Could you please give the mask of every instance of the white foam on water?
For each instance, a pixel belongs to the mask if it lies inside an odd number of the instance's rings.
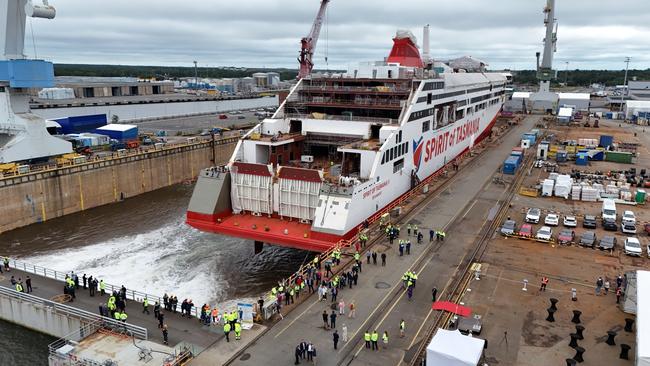
[[[208,245],[199,245],[200,240],[195,240],[201,233],[189,227],[183,221],[174,221],[166,226],[136,235],[120,237],[83,247],[48,253],[25,258],[26,262],[61,271],[73,270],[80,276],[85,273],[99,278],[110,284],[161,296],[165,293],[176,295],[180,301],[190,297],[196,304],[220,302],[226,292],[222,274],[215,270],[220,267],[220,254]],[[231,304],[238,300],[227,301]]]

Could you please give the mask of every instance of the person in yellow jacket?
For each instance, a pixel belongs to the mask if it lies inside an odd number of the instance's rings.
[[[120,320],[125,323],[128,317],[129,316],[125,313],[127,312],[121,312],[120,315]]]
[[[369,331],[370,330],[366,330],[366,331],[364,334],[365,348],[371,348],[371,335]]]
[[[240,340],[241,338],[241,325],[238,321],[237,323],[236,321],[234,329],[235,334],[235,338],[236,340]]]
[[[228,343],[229,341],[229,334],[231,330],[231,327],[229,322],[225,322],[223,329],[225,337],[227,341]],[[227,316],[227,314],[226,312],[224,316]]]
[[[382,337],[382,339],[383,345],[385,349],[388,347],[389,338],[388,333],[389,332],[385,331]]]
[[[15,288],[17,292],[23,292],[23,285],[22,287],[21,283],[17,282],[15,285]]]
[[[378,342],[379,336],[376,330],[371,334],[372,350],[378,350]]]

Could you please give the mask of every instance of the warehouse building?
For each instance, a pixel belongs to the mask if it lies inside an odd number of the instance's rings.
[[[576,111],[588,111],[590,106],[590,93],[558,93],[559,99],[559,106],[574,106]]]
[[[145,81],[134,78],[89,77],[73,77],[63,76],[55,78],[55,84],[59,89],[72,90],[74,97],[79,98],[113,97],[128,96],[140,96],[166,94],[174,92],[174,83],[171,81]],[[53,94],[53,98],[49,98],[50,94],[43,94],[39,95],[39,89],[33,89],[31,95],[44,99],[62,99]],[[67,95],[71,94],[68,91]]]

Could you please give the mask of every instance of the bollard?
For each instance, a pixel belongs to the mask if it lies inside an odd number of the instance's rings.
[[[576,355],[572,358],[579,363],[580,363],[584,362],[583,355],[585,351],[586,350],[582,347],[578,346],[579,347],[575,347],[576,353]]]
[[[577,310],[573,310],[573,317],[571,321],[576,324],[580,324],[581,323],[580,319],[581,311]]]
[[[583,332],[585,328],[585,327],[581,325],[577,325],[575,326],[576,330],[577,339],[582,340],[584,339]]]
[[[628,354],[631,347],[629,345],[625,344],[621,344],[621,351],[619,357],[621,359],[623,359],[628,360],[629,358]]]
[[[579,346],[577,342],[578,338],[578,335],[574,333],[573,332],[570,336],[571,340],[570,339],[569,347],[576,349]]]
[[[624,329],[627,332],[632,332],[633,330],[634,319],[630,318],[625,318],[625,322],[626,322]]]
[[[571,289],[572,297],[572,301],[577,301],[577,290],[574,288]]]
[[[608,337],[606,341],[607,344],[612,346],[616,345],[614,337],[618,334],[614,331],[610,331],[612,330],[608,331],[607,332]]]
[[[574,366],[576,365],[576,361],[573,359],[565,359],[566,363],[567,366]]]
[[[556,304],[557,304],[559,300],[555,298],[550,298],[551,305],[550,309],[551,307],[552,309],[557,310]]]
[[[529,280],[525,279],[523,281],[523,286],[522,291],[527,291],[527,287],[528,281]]]
[[[547,311],[548,311],[548,315],[546,319],[546,321],[551,322],[555,322],[554,315],[554,314],[556,311],[556,309],[550,308],[548,308]]]

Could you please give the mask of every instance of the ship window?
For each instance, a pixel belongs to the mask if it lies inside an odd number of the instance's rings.
[[[422,122],[422,131],[423,133],[429,131],[430,129],[430,121],[424,121],[426,122]]]
[[[334,205],[338,206],[339,204],[339,202],[337,201],[332,201],[332,205]]]
[[[456,120],[459,120],[463,118],[464,116],[464,109],[461,109],[456,111]]]
[[[405,143],[406,150],[405,153],[408,153],[409,149],[409,147],[408,143],[409,142]]]
[[[393,149],[389,149],[388,151],[389,153],[388,155],[389,157],[388,161],[391,161],[393,158]]]
[[[393,163],[393,173],[395,173],[401,170],[404,166],[404,159],[402,158]]]
[[[386,152],[384,152],[382,156],[381,163],[382,164],[386,163],[385,162]]]
[[[319,199],[318,207],[321,207],[323,202],[323,200],[321,199]]]
[[[400,129],[399,134],[399,141],[397,142],[401,142],[402,140],[402,132]]]
[[[276,146],[271,146],[271,153],[275,153],[276,151]]]
[[[0,86],[0,92],[5,92],[5,87]]]
[[[432,102],[432,93],[428,93],[427,96],[427,104],[431,104]]]

